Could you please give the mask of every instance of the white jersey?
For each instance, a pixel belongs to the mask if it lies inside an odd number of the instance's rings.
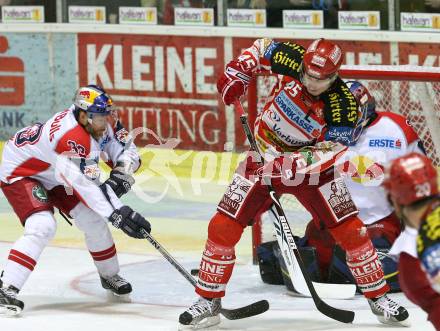
[[[405,252],[413,257],[417,259],[418,258],[417,253],[417,236],[418,232],[417,229],[411,228],[406,226],[404,230],[394,242],[388,254],[395,256],[399,256],[401,252]]]
[[[379,112],[377,118],[366,128],[357,142],[354,146],[350,146],[346,152],[337,162],[339,171],[345,175],[347,185],[354,201],[360,212],[358,216],[365,224],[371,224],[391,214],[394,208],[389,204],[385,191],[381,185],[384,178],[384,168],[393,160],[411,152],[415,152],[424,153],[418,145],[419,140],[417,135],[404,117],[398,114],[387,112]]]
[[[115,164],[119,161],[130,159],[135,169],[139,166],[139,159],[134,144],[124,147],[124,135],[121,128],[114,130],[109,124],[103,137],[97,141],[76,121],[72,107],[64,111],[57,113],[44,124],[38,123],[20,130],[5,144],[0,171],[0,181],[9,184],[26,177],[36,178],[48,191],[56,186],[62,185],[68,188],[84,203],[90,208],[103,217],[108,217],[114,209],[96,183],[97,178],[99,183],[99,168],[98,164],[100,155],[109,163]],[[115,208],[122,206],[121,202],[116,200]]]

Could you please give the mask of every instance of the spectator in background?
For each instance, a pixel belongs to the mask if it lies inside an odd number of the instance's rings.
[[[337,22],[338,18],[339,3],[338,0],[283,0],[279,1],[268,1],[267,7],[267,27],[283,27],[283,17],[282,10],[323,10],[324,18],[324,27],[327,28],[335,29],[339,26]]]
[[[425,0],[425,3],[426,7],[431,9],[431,11],[435,11],[434,10],[438,12],[440,9],[440,0]]]
[[[182,7],[205,8],[214,8],[214,13],[215,25],[216,23],[216,16],[217,0],[141,0],[141,5],[145,7],[156,7],[158,16],[158,23],[168,25],[174,25],[174,7]]]
[[[388,30],[389,26],[388,7],[388,0],[371,0],[367,1],[363,0],[339,0],[344,3],[343,10],[362,11],[380,11],[380,16],[381,30]],[[440,0],[421,0],[417,1],[411,0],[396,0],[396,9],[398,8],[399,12],[396,12],[395,17],[396,26],[400,26],[400,13],[404,12],[427,13],[440,12]]]

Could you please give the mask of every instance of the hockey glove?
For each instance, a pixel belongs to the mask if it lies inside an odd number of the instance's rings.
[[[232,61],[227,64],[225,72],[221,75],[217,82],[217,91],[221,94],[223,102],[227,105],[231,104],[245,94],[251,79],[252,74],[250,70],[246,69],[245,65],[241,62],[237,61]]]
[[[110,176],[104,183],[104,184],[108,184],[112,189],[118,198],[127,193],[131,188],[135,181],[133,177],[132,176],[121,171],[116,169],[114,169],[110,172]]]
[[[115,227],[122,230],[125,233],[132,238],[143,239],[144,237],[140,232],[141,229],[145,229],[149,234],[151,230],[151,225],[146,219],[126,205],[118,209],[114,210],[112,214],[109,216],[109,220],[112,224]]]

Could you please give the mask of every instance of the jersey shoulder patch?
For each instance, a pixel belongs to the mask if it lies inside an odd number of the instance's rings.
[[[66,152],[71,152],[81,157],[86,157],[89,155],[91,146],[91,136],[81,125],[77,124],[77,125],[65,133],[59,140],[56,146],[55,151],[59,154]]]
[[[324,113],[327,125],[330,127],[334,126],[345,127],[355,127],[358,116],[358,107],[355,98],[346,85],[340,78],[337,78],[332,87],[321,95],[321,99],[324,103]]]
[[[288,42],[278,43],[274,44],[267,57],[264,58],[270,58],[272,72],[283,75],[289,76],[294,78],[299,79],[299,70],[305,50],[302,46],[297,44]]]
[[[415,141],[419,139],[418,135],[417,134],[413,128],[410,122],[406,117],[396,113],[390,112],[381,112],[380,115],[382,117],[388,118],[400,127],[404,134],[407,141],[408,145]]]

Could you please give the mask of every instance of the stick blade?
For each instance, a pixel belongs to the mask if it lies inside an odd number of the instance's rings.
[[[318,310],[325,315],[335,320],[339,321],[343,323],[352,323],[356,314],[352,311],[351,311],[340,309],[330,306],[323,301],[320,301],[320,302],[316,304]]]
[[[250,305],[235,309],[228,309],[222,308],[221,310],[221,314],[228,319],[231,320],[241,319],[250,317],[261,314],[265,312],[269,309],[269,302],[266,300],[262,300],[251,304]]]

